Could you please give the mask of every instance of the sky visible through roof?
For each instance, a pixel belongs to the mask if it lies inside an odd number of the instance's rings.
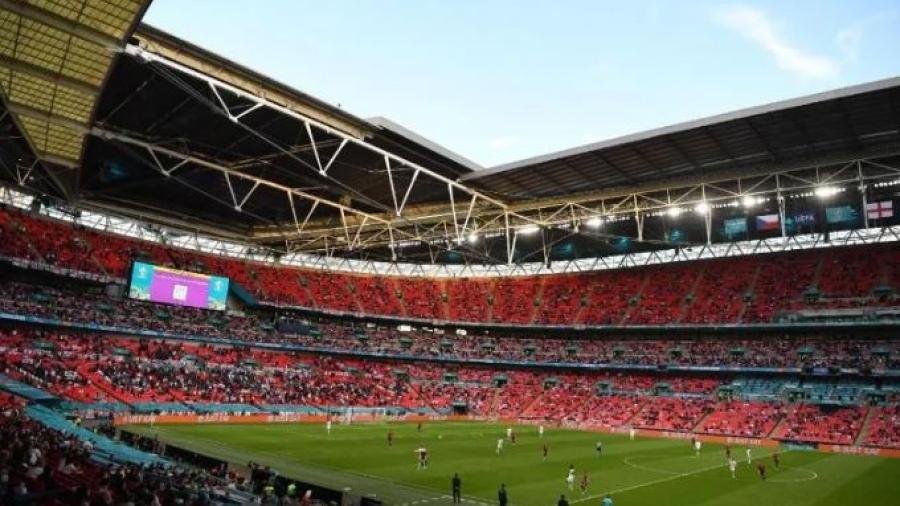
[[[900,75],[900,0],[759,2],[740,3],[657,1],[642,2],[494,0],[335,0],[330,2],[293,0],[154,0],[144,21],[362,117],[384,116],[486,167],[674,123],[888,77]]]

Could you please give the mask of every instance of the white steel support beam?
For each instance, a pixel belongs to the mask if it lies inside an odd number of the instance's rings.
[[[866,190],[868,189],[863,176],[862,162],[857,161],[856,166],[858,178],[858,189],[860,194],[861,204],[861,211],[864,221],[864,228],[869,228],[868,205]]]
[[[334,208],[343,213],[351,213],[378,223],[389,224],[390,222],[378,215],[367,213],[333,201],[319,197],[304,191],[292,188],[258,177],[240,172],[215,162],[164,147],[139,139],[98,127],[91,129],[92,134],[100,138],[120,142],[145,149],[157,155],[161,154],[174,159],[204,167],[222,173],[227,181],[233,199],[236,206],[237,200],[232,187],[230,178],[234,177],[248,181],[257,185],[263,185],[287,194]]]
[[[457,190],[469,194],[476,195],[482,200],[504,210],[508,208],[507,204],[484,194],[434,171],[385,150],[368,142],[364,139],[354,137],[321,122],[225,82],[134,44],[130,44],[125,47],[125,53],[152,63],[160,64],[200,80],[217,90],[217,94],[224,110],[232,120],[239,121],[240,118],[231,114],[229,109],[221,98],[221,90],[225,90],[252,103],[261,105],[302,122],[309,131],[314,127],[348,142],[389,159],[397,165],[417,170],[438,181],[453,187]]]

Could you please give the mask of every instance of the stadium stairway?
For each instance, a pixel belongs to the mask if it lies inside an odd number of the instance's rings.
[[[579,307],[577,309],[574,313],[572,319],[569,323],[576,324],[582,321],[582,317],[583,313],[587,310],[590,304],[579,303]]]
[[[298,285],[300,290],[306,295],[306,300],[310,301],[310,305],[315,308],[321,307],[309,286],[302,283],[298,275],[293,275],[295,281]]]
[[[751,277],[750,281],[747,286],[746,293],[755,294],[758,279],[759,279],[763,266],[763,262],[758,262]],[[742,322],[748,307],[753,301],[752,299],[750,300],[743,300],[735,321]]]
[[[528,320],[528,324],[534,324],[537,317],[540,313],[544,305],[544,295],[545,285],[547,278],[546,276],[543,276],[538,287],[534,296],[534,298],[531,302],[530,316]],[[534,300],[540,300],[540,304],[536,305],[534,304]]]
[[[773,438],[775,434],[783,433],[783,427],[787,422],[790,417],[797,408],[797,405],[790,405],[784,412],[784,414],[781,418],[765,436],[767,438]]]
[[[713,410],[708,411],[700,417],[695,424],[691,427],[690,432],[695,433],[700,433],[699,429],[705,421],[708,418],[715,412]]]
[[[536,409],[542,405],[545,396],[545,392],[543,391],[533,398],[524,408],[519,411],[518,416],[535,416],[539,413],[533,413],[533,408]]]
[[[678,317],[676,320],[677,323],[682,323],[684,317],[688,314],[691,307],[696,299],[695,297],[688,300],[687,295],[695,294],[698,287],[706,275],[706,263],[700,263],[700,271],[687,291],[678,311]]]
[[[495,387],[493,390],[493,395],[491,398],[490,404],[485,412],[485,414],[491,418],[496,418],[497,414],[497,408],[498,400],[500,395],[501,389]]]
[[[397,280],[391,277],[385,277],[385,283],[388,288],[389,294],[395,294],[399,291],[401,291],[397,284]],[[404,297],[397,297],[394,295],[400,309],[400,314],[403,316],[408,316],[409,314],[406,304],[406,301]]]
[[[93,250],[91,250],[88,256],[88,260],[96,267],[98,271],[104,275],[112,277],[112,275],[109,271],[103,264],[102,262],[95,257]]]
[[[19,220],[11,216],[10,217],[10,221],[16,229],[25,232],[20,235],[25,239],[25,245],[37,261],[44,263],[46,263],[46,260],[39,250],[34,244],[27,227]]]
[[[640,303],[645,287],[649,284],[651,277],[650,273],[653,272],[649,270],[644,273],[639,287],[636,293],[632,297],[636,299],[636,304],[628,304],[620,320],[616,322],[619,325],[628,325],[632,312],[637,308],[642,304]]]
[[[818,256],[814,273],[811,281],[810,286],[814,287],[818,287],[820,283],[821,278],[825,263],[825,256],[827,256],[823,254]]]
[[[358,289],[350,291],[350,294],[353,301],[351,311],[357,311],[364,314],[367,314],[367,310],[364,304],[362,299],[359,294],[359,290]],[[377,310],[372,311],[377,314]]]
[[[871,408],[867,408],[867,411],[862,424],[859,432],[854,440],[854,445],[859,446],[863,444],[867,437],[870,429],[871,421],[875,413],[875,409]]]
[[[99,374],[100,373],[90,371],[90,366],[87,362],[77,368],[77,371],[88,383],[116,401],[125,405],[132,411],[135,407],[124,397],[107,383]]]
[[[437,282],[439,298],[439,303],[440,313],[439,318],[449,322],[450,318],[449,297],[445,300],[444,296],[439,294],[449,294],[449,288],[445,279],[439,278]]]
[[[621,424],[620,423],[620,427],[632,427],[633,425],[634,420],[640,415],[643,409],[643,408],[634,411],[634,413],[626,420]]]

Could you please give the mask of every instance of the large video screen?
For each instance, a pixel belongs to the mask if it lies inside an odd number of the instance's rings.
[[[133,262],[132,273],[129,294],[131,298],[161,303],[225,311],[229,284],[228,278],[188,272],[140,262]]]

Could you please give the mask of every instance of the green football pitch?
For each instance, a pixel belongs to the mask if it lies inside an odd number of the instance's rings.
[[[685,440],[641,438],[568,430],[548,429],[540,439],[534,426],[517,426],[518,442],[514,445],[506,444],[502,455],[496,455],[496,441],[505,435],[506,426],[469,422],[425,423],[419,433],[415,424],[371,424],[335,425],[328,436],[323,425],[211,425],[129,426],[128,431],[158,435],[161,440],[243,466],[250,460],[269,465],[280,474],[326,487],[347,490],[356,495],[374,495],[386,504],[413,506],[439,506],[450,503],[450,480],[455,471],[461,476],[464,504],[485,506],[496,503],[498,485],[505,482],[511,506],[554,506],[562,493],[572,505],[599,505],[603,495],[610,493],[616,506],[705,505],[793,505],[900,505],[900,460],[802,451],[782,451],[780,468],[775,469],[769,448],[752,448],[753,465],[748,465],[744,446],[732,449],[739,463],[735,479],[725,466],[724,447],[705,443],[698,458]],[[427,470],[417,470],[415,449],[421,445],[427,446],[431,464]],[[570,464],[575,466],[577,479],[574,492],[569,490],[565,479]],[[769,479],[762,481],[755,470],[758,462],[766,464]],[[585,494],[580,491],[579,482],[586,471],[591,479]],[[602,457],[595,453],[595,442],[603,441]],[[387,431],[394,431],[394,445],[388,448]],[[549,458],[542,460],[543,443],[549,444]]]

